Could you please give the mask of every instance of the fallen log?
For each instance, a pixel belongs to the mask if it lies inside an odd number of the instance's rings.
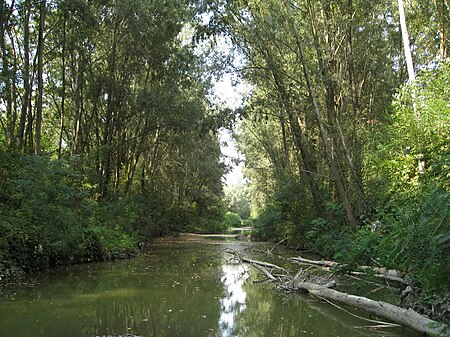
[[[361,271],[349,271],[349,274],[358,275],[363,275],[373,272],[375,277],[384,279],[389,281],[398,283],[404,286],[409,285],[401,276],[399,271],[390,269],[377,267],[365,266],[360,266],[357,268]],[[294,257],[289,260],[297,263],[304,264],[319,266],[326,268],[335,268],[344,267],[344,265],[338,263],[333,261],[321,260],[312,260],[300,257]]]
[[[274,264],[258,261],[243,257],[240,259],[244,262],[250,263],[251,264],[255,266],[256,265],[273,269],[276,269],[283,272],[285,276],[286,275],[289,275],[289,272],[284,268],[278,266]]]
[[[252,265],[257,269],[264,273],[269,280],[275,281],[279,280],[280,277],[290,276],[289,272],[286,269],[276,265],[270,263],[254,260],[241,256],[237,251],[233,250],[227,250],[227,253],[236,257],[239,261],[248,263]],[[274,269],[279,271],[283,273],[277,277],[271,272],[267,269],[275,270]]]
[[[426,334],[432,336],[450,336],[450,331],[447,325],[432,320],[422,315],[411,309],[406,309],[381,301],[377,301],[361,296],[357,296],[331,289],[335,287],[336,282],[324,279],[321,284],[304,281],[309,278],[309,274],[306,270],[303,278],[301,270],[293,277],[286,269],[270,263],[263,262],[241,257],[237,252],[231,253],[242,262],[248,263],[264,273],[269,280],[283,282],[279,288],[284,290],[305,291],[325,300],[345,304],[353,307],[384,318],[390,321]],[[275,277],[267,268],[285,271],[282,277]]]
[[[332,267],[336,267],[340,265],[337,262],[324,260],[312,260],[300,257],[292,257],[291,260],[295,262],[301,263],[314,265],[321,266],[329,268]]]
[[[411,309],[406,309],[381,301],[375,301],[365,297],[357,296],[345,293],[319,285],[306,282],[300,282],[295,285],[299,288],[306,290],[315,295],[321,298],[345,304],[363,310],[367,312],[389,320],[428,335],[447,336],[449,335],[448,327],[444,324],[432,320],[424,316],[423,316]]]

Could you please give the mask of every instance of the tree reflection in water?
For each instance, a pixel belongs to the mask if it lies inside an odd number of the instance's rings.
[[[246,293],[243,287],[244,282],[249,278],[248,268],[240,264],[226,264],[222,266],[223,275],[221,281],[224,287],[224,295],[220,300],[220,304],[219,331],[219,335],[223,337],[228,337],[233,336],[233,332],[238,316],[246,310]]]

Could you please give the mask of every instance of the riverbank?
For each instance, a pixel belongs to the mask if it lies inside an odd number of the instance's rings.
[[[96,175],[75,158],[69,160],[65,158],[57,159],[48,155],[38,156],[0,149],[0,282],[12,281],[21,276],[57,266],[97,261],[111,260],[136,255],[139,251],[141,242],[150,241],[154,238],[180,232],[194,227],[194,223],[210,231],[220,231],[225,210],[221,208],[221,199],[214,194],[204,200],[204,206],[194,209],[192,200],[185,196],[185,202],[181,205],[175,203],[167,189],[162,192],[139,188],[125,192],[118,188],[112,188],[102,191]],[[209,212],[209,207],[214,208],[214,212]]]

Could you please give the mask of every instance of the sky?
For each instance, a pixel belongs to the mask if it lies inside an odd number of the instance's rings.
[[[232,73],[224,72],[219,80],[216,80],[213,84],[213,91],[210,99],[217,104],[232,109],[242,107],[243,103],[243,97],[247,95],[250,90],[248,85],[245,84],[236,77],[236,73]],[[243,164],[244,156],[237,151],[234,141],[229,130],[220,129],[219,139],[221,144],[222,159],[226,164],[231,166],[232,170],[227,174],[223,178],[224,183],[229,186],[240,184],[244,182],[243,169]],[[234,66],[237,70],[244,62],[243,57],[234,51],[229,39],[223,36],[218,36],[214,47],[222,56],[232,56]],[[201,44],[197,46],[197,51],[200,56],[208,49],[206,41],[205,45]],[[211,14],[207,13],[203,15],[203,24],[207,24],[210,20]],[[240,164],[237,165],[233,163],[233,159],[240,158]],[[185,31],[188,37],[193,32]]]
[[[243,164],[242,160],[244,159],[243,154],[238,153],[233,139],[229,130],[221,129],[220,134],[221,150],[224,158],[224,162],[232,165],[232,170],[228,174],[224,176],[224,183],[229,186],[242,183],[244,179],[243,172]],[[220,102],[231,109],[239,108],[242,104],[242,98],[246,91],[248,90],[245,84],[239,83],[235,86],[232,85],[232,74],[224,74],[220,81],[215,83],[214,88],[215,95]],[[237,158],[241,159],[240,164],[238,165],[232,163],[232,160]]]

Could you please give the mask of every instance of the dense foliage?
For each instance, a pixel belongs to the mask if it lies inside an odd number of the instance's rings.
[[[225,207],[222,200],[221,178],[226,168],[222,162],[217,132],[227,121],[227,112],[214,107],[209,98],[211,77],[217,64],[214,59],[205,57],[208,45],[198,49],[198,44],[209,37],[202,33],[202,15],[210,6],[204,1],[165,1],[141,0],[127,1],[20,0],[1,1],[0,110],[0,247],[1,275],[11,269],[30,271],[57,264],[124,256],[135,252],[139,243],[155,236],[187,229],[221,230]]]
[[[247,185],[243,183],[239,184],[236,184],[228,186],[225,186],[224,191],[225,196],[224,200],[229,211],[233,213],[238,214],[241,219],[245,220],[249,219],[250,215],[250,206],[249,193]]]
[[[213,19],[220,24],[220,31],[228,35],[239,48],[244,60],[241,73],[252,89],[245,107],[239,113],[243,120],[236,137],[240,150],[246,157],[245,174],[249,181],[249,192],[257,236],[276,241],[286,239],[292,246],[310,248],[352,266],[359,264],[380,264],[408,271],[411,278],[430,292],[444,294],[448,293],[449,263],[449,141],[450,113],[448,101],[450,87],[449,68],[448,4],[429,1],[409,1],[405,8],[417,78],[412,84],[405,85],[407,75],[397,1],[368,2],[364,1],[290,1],[286,0],[225,1]]]
[[[286,240],[291,246],[313,248],[348,265],[377,264],[404,269],[429,294],[448,294],[449,265],[450,121],[449,9],[446,1],[410,1],[406,9],[417,78],[406,85],[406,68],[396,1],[341,0],[337,1],[241,0],[226,1],[176,0],[139,0],[125,1],[103,0],[1,0],[0,165],[0,272],[29,271],[56,264],[116,257],[134,253],[140,241],[179,230],[220,231],[227,227],[254,222],[256,236],[269,240]],[[213,75],[226,60],[209,58],[201,51],[210,47],[209,36],[227,36],[239,53],[239,72],[252,90],[244,107],[231,116],[229,110],[216,108],[208,99]],[[230,125],[233,116],[241,119],[235,140],[246,159],[245,173],[249,185],[229,188],[223,201],[221,178],[227,169],[221,161],[217,130]]]
[[[379,139],[373,142],[371,151],[367,169],[371,179],[368,183],[372,190],[368,193],[372,204],[358,231],[347,227],[329,230],[326,221],[316,221],[308,236],[320,250],[352,266],[363,263],[369,264],[375,260],[383,265],[408,271],[415,280],[429,292],[446,294],[448,290],[447,280],[450,276],[450,210],[450,173],[449,169],[450,141],[448,134],[450,108],[446,98],[450,89],[448,78],[450,71],[448,63],[435,70],[424,73],[418,80],[415,87],[405,87],[395,100],[395,113],[390,118],[390,123],[378,126],[374,133],[378,133]],[[421,98],[417,107],[420,114],[420,128],[417,126],[412,105],[403,102],[412,99],[413,92]],[[417,168],[419,152],[424,157],[425,172],[420,174]]]

